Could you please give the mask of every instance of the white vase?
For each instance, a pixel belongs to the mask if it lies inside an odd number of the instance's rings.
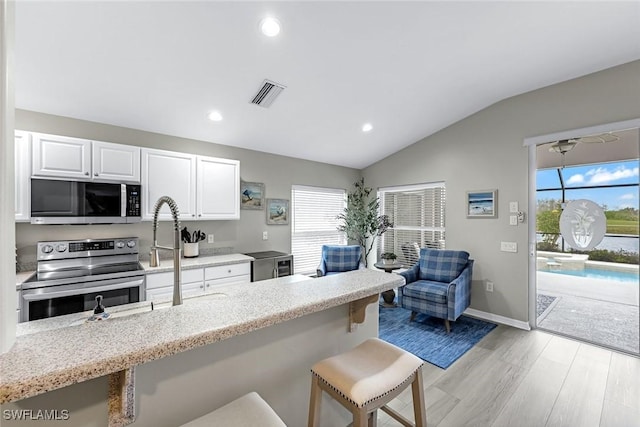
[[[394,262],[394,260],[390,259],[383,259],[383,264],[387,265],[389,264],[393,264]]]

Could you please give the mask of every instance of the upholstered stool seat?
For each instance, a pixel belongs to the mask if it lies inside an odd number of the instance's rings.
[[[245,427],[253,427],[257,426],[266,427],[287,427],[284,423],[267,403],[255,392],[251,392],[233,401],[222,407],[194,420],[182,425],[182,427],[199,427],[222,426]]]
[[[353,413],[353,427],[376,426],[377,409],[381,409],[400,422],[408,426],[426,427],[426,415],[421,372],[423,361],[414,355],[380,339],[372,338],[349,351],[320,361],[312,367],[312,383],[308,427],[318,426],[322,391],[326,392]],[[410,385],[412,386],[415,424],[385,405]]]

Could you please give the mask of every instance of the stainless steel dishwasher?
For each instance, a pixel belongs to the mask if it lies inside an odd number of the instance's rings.
[[[246,253],[245,255],[253,257],[255,259],[252,263],[251,274],[251,282],[292,275],[293,273],[293,255],[275,251],[264,251],[262,252]]]

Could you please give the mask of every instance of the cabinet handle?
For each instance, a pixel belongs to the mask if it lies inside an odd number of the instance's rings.
[[[84,174],[85,176],[89,176],[89,172],[85,172]]]
[[[206,287],[210,287],[210,284],[208,283],[207,282]]]
[[[192,214],[192,217],[195,217],[195,214]]]
[[[100,175],[98,173],[94,173],[94,177],[95,175],[96,177]]]
[[[202,215],[203,214],[198,214],[198,217],[201,217]]]

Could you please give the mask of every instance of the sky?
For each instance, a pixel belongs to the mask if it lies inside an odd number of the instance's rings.
[[[616,210],[628,207],[639,208],[639,187],[604,188],[600,189],[570,190],[571,187],[627,184],[636,184],[640,183],[639,172],[640,163],[638,160],[601,164],[577,166],[568,166],[561,170],[567,191],[565,196],[567,200],[586,199],[591,200],[609,210]],[[537,170],[536,185],[538,189],[547,188],[560,188],[559,176],[556,169]],[[561,191],[538,191],[536,199],[561,199]]]

